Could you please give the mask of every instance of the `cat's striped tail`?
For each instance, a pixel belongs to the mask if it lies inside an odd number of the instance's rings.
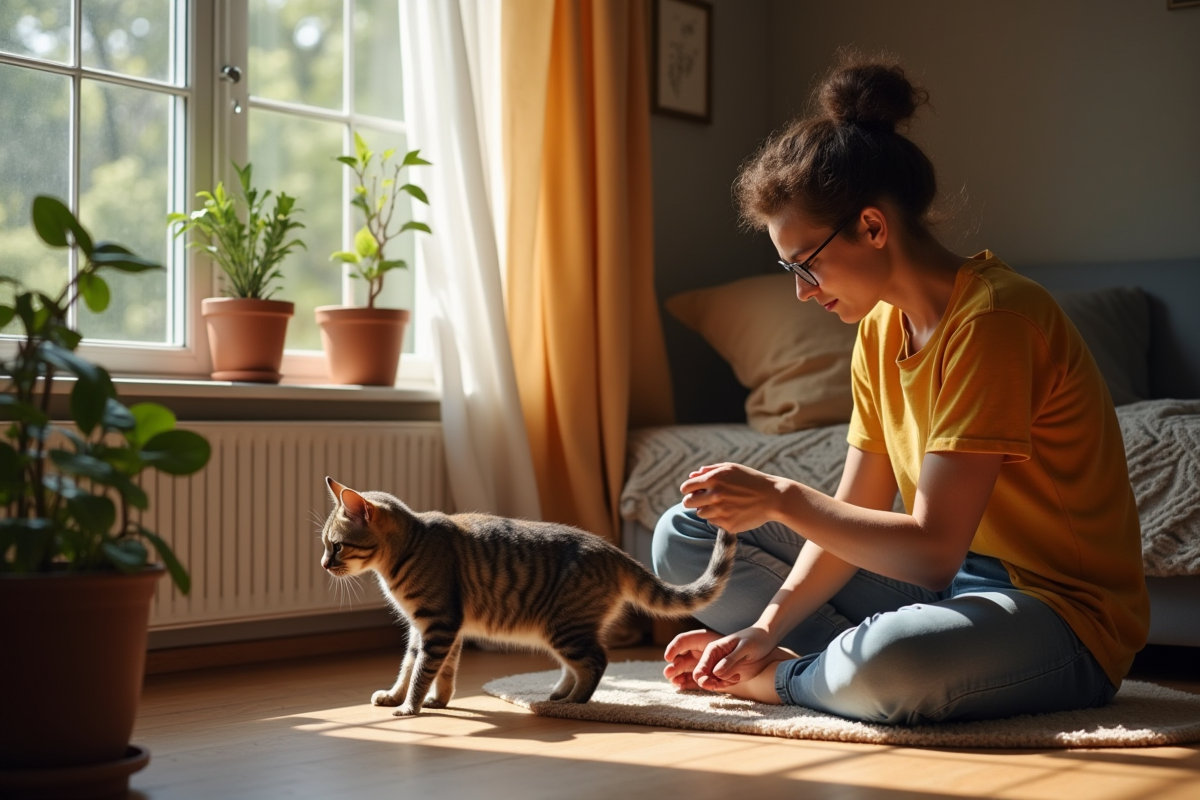
[[[708,565],[704,573],[692,583],[680,586],[669,584],[643,568],[634,572],[629,600],[654,616],[673,618],[685,616],[708,605],[718,597],[724,589],[732,572],[738,537],[718,528],[718,536]]]

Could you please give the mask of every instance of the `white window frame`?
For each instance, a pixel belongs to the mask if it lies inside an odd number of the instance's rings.
[[[188,31],[186,52],[179,55],[187,80],[182,88],[158,84],[187,103],[186,125],[174,127],[175,146],[185,148],[183,173],[170,176],[171,203],[180,211],[192,211],[197,191],[237,179],[228,164],[247,162],[247,115],[234,109],[264,108],[349,123],[351,132],[358,123],[388,131],[405,132],[405,124],[341,111],[322,115],[284,103],[249,98],[247,75],[249,11],[247,0],[174,0],[176,12],[187,15]],[[84,340],[77,350],[82,356],[105,366],[115,376],[173,380],[206,378],[213,369],[201,307],[202,298],[220,296],[220,272],[207,256],[185,246],[182,238],[173,242],[175,263],[185,265],[168,279],[168,286],[177,282],[184,290],[171,296],[172,337],[182,338],[182,345]],[[413,337],[415,351],[402,356],[396,386],[428,392],[433,386],[434,373],[427,312],[432,299],[426,287],[418,248],[413,318],[404,335]],[[78,194],[78,85],[84,75],[123,85],[140,86],[148,81],[126,79],[81,67],[78,33],[74,40],[74,66],[0,54],[0,61],[21,65],[35,61],[47,71],[74,76],[75,86],[71,125],[71,194]],[[284,383],[321,384],[328,383],[324,354],[319,351],[285,351],[283,366]],[[344,47],[344,106],[349,109],[353,90],[353,50]],[[354,0],[344,0],[344,29],[348,38],[353,35]],[[0,355],[8,359],[16,350],[16,337],[4,336],[0,338]],[[238,66],[243,76],[236,84],[220,78],[224,65]],[[342,303],[354,302],[348,264],[344,269]],[[343,202],[343,230],[351,231],[353,207]],[[82,0],[74,0],[74,20],[81,20]],[[350,197],[350,174],[344,178],[344,198]],[[345,152],[352,151],[348,133]],[[350,250],[351,233],[343,246]]]

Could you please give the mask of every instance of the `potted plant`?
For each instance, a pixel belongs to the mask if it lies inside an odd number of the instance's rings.
[[[426,193],[418,186],[400,181],[400,172],[409,167],[431,165],[414,150],[392,163],[395,151],[390,148],[377,157],[357,132],[355,138],[355,156],[344,155],[336,158],[352,170],[357,180],[351,203],[365,215],[365,223],[354,237],[354,250],[334,252],[330,259],[353,265],[352,276],[367,282],[367,307],[323,306],[315,310],[322,337],[331,382],[339,384],[394,385],[405,329],[410,317],[409,310],[377,308],[375,302],[383,288],[384,278],[390,270],[407,267],[406,261],[388,258],[385,251],[389,242],[408,230],[432,232],[426,224],[411,219],[395,226],[394,219],[397,200],[404,193],[428,205]]]
[[[291,216],[296,212],[295,199],[280,191],[271,212],[265,208],[272,191],[260,192],[252,186],[252,164],[240,167],[234,162],[241,190],[229,195],[220,181],[213,192],[201,191],[196,195],[204,200],[204,207],[189,214],[169,214],[168,225],[181,224],[174,234],[178,236],[195,229],[205,241],[194,241],[189,245],[209,253],[227,277],[225,288],[228,297],[203,299],[202,305],[213,361],[213,380],[278,383],[288,322],[294,313],[294,303],[271,299],[278,288],[271,285],[283,277],[277,266],[297,247],[305,248],[303,241],[288,238],[293,230],[305,227]]]
[[[0,446],[0,606],[4,614],[4,658],[0,660],[0,685],[7,688],[0,721],[0,796],[95,796],[88,792],[119,791],[149,759],[146,750],[129,745],[142,684],[150,600],[164,567],[150,560],[154,551],[180,592],[188,593],[189,576],[164,540],[141,524],[137,512],[147,509],[148,498],[135,479],[146,467],[181,476],[200,470],[211,456],[208,442],[196,433],[175,429],[175,415],[159,404],[122,405],[108,372],[76,353],[82,336],[68,323],[68,308],[80,297],[92,312],[104,311],[111,296],[102,272],[139,272],[161,268],[115,243],[95,242],[64,204],[50,197],[37,197],[33,204],[33,226],[50,247],[77,249],[80,267],[57,296],[22,288],[13,277],[0,277],[13,287],[13,302],[0,305],[0,327],[18,319],[24,330],[12,359],[0,360],[0,416],[6,423]],[[61,374],[74,378],[68,404],[71,427],[53,423],[52,385]]]

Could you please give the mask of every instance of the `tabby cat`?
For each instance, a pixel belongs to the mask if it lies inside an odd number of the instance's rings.
[[[442,708],[452,699],[463,637],[516,643],[548,650],[562,664],[563,672],[549,699],[582,704],[590,699],[608,664],[602,641],[605,631],[619,618],[627,604],[664,618],[684,617],[714,600],[727,583],[732,567],[737,537],[722,531],[705,574],[681,588],[664,583],[615,546],[593,535],[563,524],[517,520],[473,513],[448,515],[440,512],[414,512],[392,495],[381,492],[359,492],[325,478],[336,505],[324,524],[322,565],[332,576],[347,577],[374,569],[384,592],[409,625],[408,647],[394,686],[373,693],[374,705],[398,707],[395,716],[418,715],[423,707]]]

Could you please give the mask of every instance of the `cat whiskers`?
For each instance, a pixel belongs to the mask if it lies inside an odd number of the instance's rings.
[[[360,603],[364,600],[362,594],[363,588],[361,583],[358,579],[362,576],[353,576],[329,572],[330,586],[335,588],[339,599],[339,607],[352,606],[356,598]]]

